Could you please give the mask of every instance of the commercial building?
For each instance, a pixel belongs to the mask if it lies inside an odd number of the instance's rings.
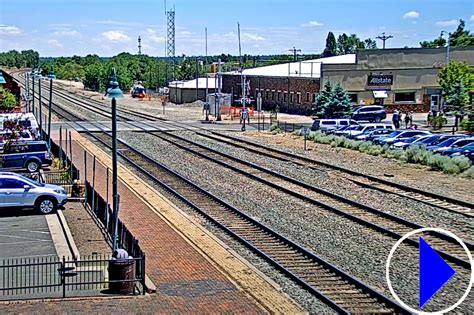
[[[340,82],[350,95],[353,104],[362,105],[376,104],[385,105],[388,112],[399,109],[403,111],[426,112],[430,110],[440,111],[443,103],[442,96],[442,90],[437,81],[439,71],[447,62],[447,48],[406,48],[404,49],[362,50],[357,52],[355,62],[351,64],[344,63],[338,64],[322,64],[321,85],[327,81]],[[463,61],[474,67],[474,46],[451,48],[449,54],[449,60]]]
[[[278,107],[281,112],[308,114],[319,91],[326,81],[340,82],[350,95],[353,105],[383,104],[389,113],[396,108],[404,111],[425,112],[431,109],[438,110],[443,102],[441,95],[442,91],[437,81],[437,75],[446,62],[447,52],[446,48],[408,48],[404,49],[385,49],[361,50],[354,54],[290,63],[250,69],[245,69],[243,73],[247,82],[248,94],[254,98],[260,93],[262,98],[262,107],[267,110]],[[239,72],[232,72],[223,74],[222,91],[233,95],[234,99],[242,97],[242,80]],[[464,61],[474,67],[474,46],[458,48],[451,48],[449,56],[450,60]]]
[[[168,86],[169,88],[169,98],[171,102],[176,104],[191,103],[197,100],[201,100],[204,101],[206,96],[206,88],[208,89],[209,93],[213,93],[217,85],[215,76],[211,73],[208,79],[204,78],[200,78],[192,80],[186,81],[177,81],[169,82]]]
[[[355,54],[316,59],[312,60],[281,64],[250,69],[242,70],[246,80],[248,93],[246,94],[256,99],[260,92],[262,99],[262,107],[267,110],[276,108],[278,105],[280,112],[285,112],[301,114],[308,114],[318,92],[320,87],[321,65],[334,63],[341,64],[355,62]],[[242,94],[242,82],[240,72],[223,73],[222,84],[222,91],[225,93],[230,93],[234,99],[240,98]]]

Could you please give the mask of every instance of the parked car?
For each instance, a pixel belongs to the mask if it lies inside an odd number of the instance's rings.
[[[55,212],[57,208],[63,206],[67,201],[67,194],[63,187],[55,185],[45,184],[39,183],[21,175],[9,172],[0,172],[0,209],[11,208],[33,208],[40,214],[47,214]]]
[[[423,136],[419,135],[415,135],[415,136],[408,138],[406,138],[398,142],[393,143],[390,147],[390,148],[395,149],[404,149],[408,147],[413,144]]]
[[[375,105],[371,106],[363,106],[358,108],[353,111],[352,115],[352,119],[357,120],[355,121],[360,121],[379,122],[383,120],[387,117],[385,110],[383,106]]]
[[[345,130],[336,131],[335,134],[339,136],[346,136],[346,135],[351,133],[352,132],[359,131],[363,129],[363,126],[361,125],[351,125],[344,129]]]
[[[369,132],[370,133],[360,135],[355,138],[358,140],[363,140],[376,142],[377,139],[384,137],[386,137],[396,132],[391,129],[376,129]]]
[[[319,130],[323,132],[332,131],[343,126],[355,125],[359,125],[356,121],[349,119],[315,119],[312,125],[311,130],[314,131]]]
[[[350,128],[355,125],[345,125],[347,126],[342,126],[336,129],[332,130],[330,130],[326,131],[326,134],[333,134],[340,135],[341,132],[348,129],[349,128]]]
[[[467,157],[473,162],[474,162],[474,143],[471,143],[457,149],[453,149],[452,148],[453,152],[450,156],[452,157],[459,156],[463,155]]]
[[[3,147],[6,141],[5,142],[5,138],[9,137],[12,133],[11,131],[7,130],[0,130],[0,150],[3,150]],[[31,134],[28,130],[22,130],[21,132],[20,130],[18,141],[26,141],[33,140],[33,138]]]
[[[432,133],[428,131],[418,130],[405,130],[400,133],[394,136],[395,137],[390,137],[383,139],[379,141],[381,145],[385,145],[386,144],[390,145],[416,136],[419,136],[428,135]]]
[[[467,138],[467,136],[465,135],[446,135],[431,145],[427,146],[427,149],[431,151],[434,151],[440,148],[444,147],[448,147],[458,140],[460,139]]]
[[[411,145],[417,145],[421,147],[425,147],[430,144],[433,143],[440,138],[444,136],[440,134],[437,135],[432,135],[418,136],[414,138],[412,142],[410,141],[396,142],[398,143],[393,144],[393,147],[397,149],[405,149],[409,147]]]
[[[4,148],[3,154],[0,155],[0,168],[22,168],[26,169],[30,172],[37,172],[43,165],[50,166],[52,163],[52,156],[45,141],[18,141],[20,142],[15,142]]]
[[[360,130],[358,130],[350,131],[346,136],[350,138],[355,138],[360,135],[365,134],[367,134],[372,131],[376,129],[388,129],[393,130],[395,129],[393,125],[389,124],[364,124],[362,129]]]
[[[459,139],[450,145],[451,146],[436,148],[438,149],[433,150],[433,153],[439,153],[443,155],[450,155],[457,152],[457,149],[464,147],[464,146],[474,142],[474,138],[462,138],[464,139]]]

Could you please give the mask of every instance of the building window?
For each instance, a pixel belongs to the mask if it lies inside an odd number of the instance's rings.
[[[349,94],[350,102],[354,104],[357,104],[358,102],[358,94]]]
[[[298,92],[297,95],[297,103],[300,104],[301,102],[301,93]]]
[[[317,93],[313,93],[313,97],[312,101],[313,103],[316,102]]]
[[[275,90],[272,90],[272,101],[275,101]]]
[[[415,92],[404,92],[402,93],[395,93],[395,102],[415,102]]]
[[[294,92],[290,92],[290,97],[289,102],[292,103],[294,102]]]
[[[281,100],[281,91],[278,91],[277,94],[277,101],[280,102]]]
[[[270,91],[268,90],[266,90],[265,97],[266,100],[269,100],[269,95]]]
[[[288,96],[288,94],[286,90],[283,94],[283,101],[286,102],[287,102]]]
[[[310,102],[310,94],[308,91],[306,94],[306,102]]]
[[[255,99],[258,97],[259,89],[257,89],[259,88],[255,89]]]

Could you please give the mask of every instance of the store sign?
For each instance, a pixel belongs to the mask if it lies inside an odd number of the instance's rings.
[[[393,75],[384,75],[378,74],[380,75],[368,75],[368,83],[366,83],[370,86],[379,86],[392,85],[393,83]]]

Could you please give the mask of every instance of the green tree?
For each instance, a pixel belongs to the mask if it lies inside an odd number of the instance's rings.
[[[0,86],[0,108],[4,108],[9,109],[14,108],[16,105],[16,99],[14,95],[12,93]]]
[[[465,29],[465,21],[460,18],[459,24],[456,30],[452,33],[450,33],[450,46],[455,47],[462,47],[470,45],[474,45],[474,35],[470,31]],[[420,42],[420,46],[424,48],[437,48],[446,46],[447,42],[445,39],[440,36],[432,41],[426,41]]]
[[[329,80],[327,81],[324,86],[323,90],[317,96],[314,104],[312,110],[312,114],[320,118],[341,118],[350,116],[352,108],[349,96],[340,83],[337,83],[334,87]]]
[[[331,32],[329,32],[326,39],[326,46],[323,52],[322,57],[329,57],[337,55],[337,46],[336,39],[333,33]]]
[[[442,36],[439,37],[432,41],[426,41],[420,42],[420,46],[423,48],[436,48],[443,47],[445,46],[447,42]]]

